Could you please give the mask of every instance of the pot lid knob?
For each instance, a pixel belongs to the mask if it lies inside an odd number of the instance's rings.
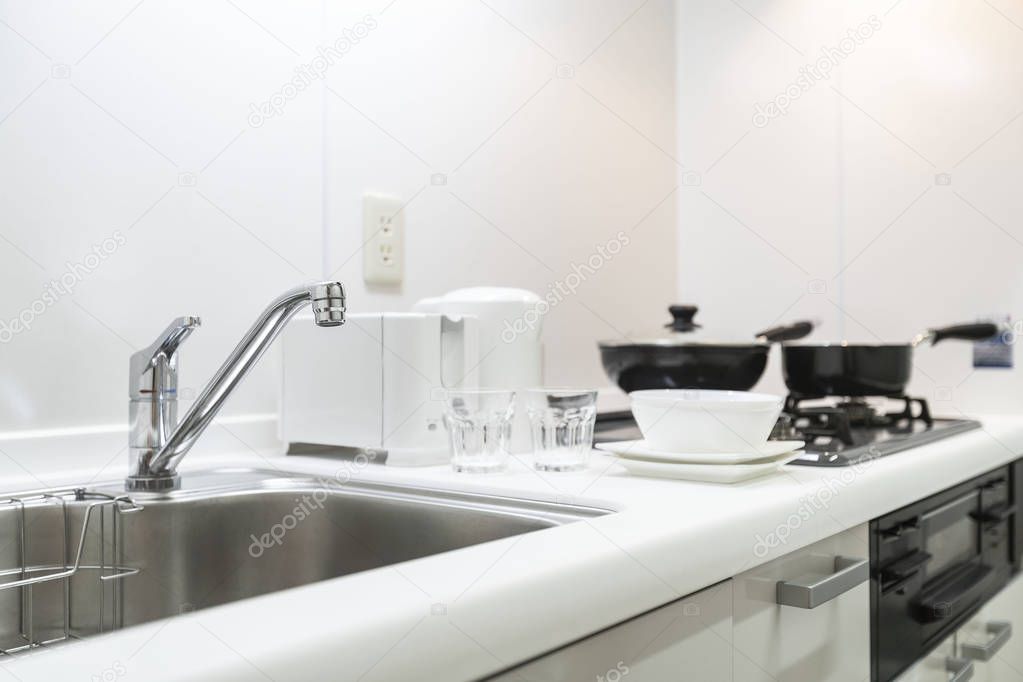
[[[701,325],[694,322],[693,319],[699,308],[694,305],[671,305],[669,311],[674,319],[665,326],[676,332],[691,332],[701,327]]]

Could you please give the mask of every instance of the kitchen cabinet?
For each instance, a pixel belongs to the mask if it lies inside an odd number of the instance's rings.
[[[959,679],[975,682],[1023,682],[1023,642],[1015,629],[1023,620],[1023,577],[1018,577],[981,609],[977,614],[930,653],[897,678],[897,682],[947,682],[954,679],[953,672],[970,666],[971,671],[963,674]]]
[[[614,682],[627,678],[628,682],[667,682],[673,680],[699,680],[703,682],[727,682],[732,680],[731,612],[732,604],[732,582],[726,581],[642,615],[532,661],[491,679],[502,682],[561,682],[567,680]]]
[[[896,678],[895,682],[949,682],[953,674],[949,669],[957,670],[969,666],[969,662],[955,659],[956,636],[953,634],[948,637],[929,654],[915,663],[906,671]]]
[[[973,660],[975,672],[973,680],[977,682],[1023,682],[1023,632],[1019,632],[1023,625],[1023,576],[1017,576],[1013,581],[979,611],[977,615],[965,624],[957,633],[957,653],[959,657]]]
[[[867,528],[865,524],[779,558],[698,593],[672,603],[515,668],[491,680],[503,682],[559,682],[563,680],[596,680],[600,682],[617,682],[627,676],[629,682],[683,680],[757,682],[863,682],[870,677],[869,590],[867,556]]]
[[[862,682],[870,678],[870,603],[868,573],[868,527],[862,525],[769,562],[734,578],[733,634],[735,679],[745,682],[845,682]],[[804,588],[794,592],[810,600],[802,606],[779,605],[779,581]]]

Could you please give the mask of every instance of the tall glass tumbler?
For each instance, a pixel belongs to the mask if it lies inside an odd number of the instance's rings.
[[[487,473],[501,471],[506,467],[509,455],[508,444],[511,430],[515,391],[479,389],[447,391],[445,395],[444,418],[451,444],[452,464],[455,471],[473,473]]]
[[[527,390],[525,394],[533,444],[534,468],[543,471],[577,471],[585,468],[592,448],[596,410],[597,391],[593,390],[540,388]]]

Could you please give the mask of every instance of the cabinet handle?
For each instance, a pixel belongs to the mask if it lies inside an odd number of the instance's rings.
[[[839,556],[835,558],[835,573],[813,582],[781,581],[777,582],[776,601],[780,605],[806,609],[813,609],[833,599],[867,581],[869,577],[869,560],[851,558]]]
[[[986,631],[993,636],[987,643],[981,645],[971,644],[962,644],[961,653],[964,658],[979,661],[990,661],[1004,645],[1008,642],[1012,635],[1012,623],[1001,621],[994,621],[987,624]]]
[[[966,682],[972,679],[974,672],[974,665],[973,661],[961,658],[946,657],[946,671],[952,675],[948,682]]]

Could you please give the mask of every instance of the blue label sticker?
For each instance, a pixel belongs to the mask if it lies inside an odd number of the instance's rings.
[[[973,368],[996,368],[1011,369],[1013,365],[1013,343],[1016,337],[1011,328],[990,339],[973,342]]]

